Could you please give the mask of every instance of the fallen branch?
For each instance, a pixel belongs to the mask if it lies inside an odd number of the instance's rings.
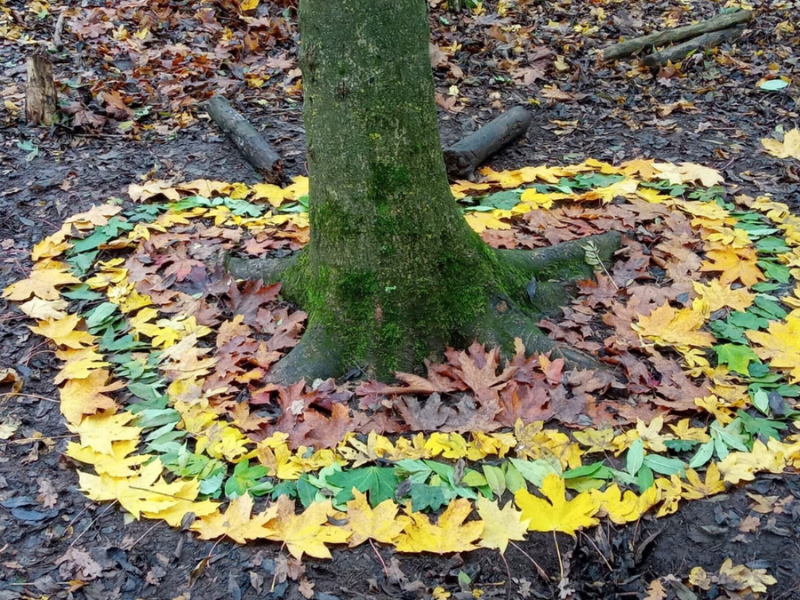
[[[506,112],[455,144],[445,149],[444,154],[448,175],[451,179],[461,179],[470,177],[478,166],[490,156],[509,144],[525,133],[530,125],[532,118],[531,113],[520,105]]]
[[[208,102],[207,111],[211,118],[237,148],[252,167],[269,183],[280,183],[283,167],[280,157],[267,142],[240,113],[235,110],[224,96],[216,95]]]
[[[676,62],[681,60],[696,50],[715,47],[726,41],[734,40],[741,36],[745,29],[744,25],[732,28],[708,33],[678,45],[667,48],[661,51],[648,55],[643,58],[643,64],[649,67],[654,67],[664,65],[670,62]]]
[[[63,33],[65,22],[65,17],[70,6],[68,6],[61,10],[55,26],[54,34],[52,44],[52,49],[59,52],[63,46]]]
[[[655,47],[682,41],[712,32],[727,29],[740,24],[749,22],[753,17],[753,11],[738,11],[733,13],[720,15],[711,19],[693,25],[666,30],[650,34],[611,46],[603,50],[601,56],[602,60],[606,61],[625,57],[638,52],[648,47]]]

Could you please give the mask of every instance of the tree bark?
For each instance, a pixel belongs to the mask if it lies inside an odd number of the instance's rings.
[[[37,51],[27,59],[26,106],[26,120],[29,125],[36,126],[42,125],[49,126],[56,122],[58,114],[57,103],[57,94],[54,81],[52,66],[44,53]]]
[[[448,176],[452,179],[467,178],[472,176],[476,168],[492,155],[524,134],[530,126],[532,119],[530,112],[521,106],[517,106],[504,113],[476,131],[445,150],[444,155]]]
[[[269,379],[282,383],[340,375],[356,366],[373,378],[390,379],[394,371],[416,371],[428,359],[440,355],[447,346],[464,347],[476,339],[513,351],[514,337],[524,329],[525,343],[532,351],[560,349],[536,327],[526,289],[533,275],[544,272],[534,256],[511,259],[487,246],[466,222],[450,191],[438,130],[433,78],[428,56],[428,28],[425,0],[300,0],[299,19],[302,41],[300,57],[304,87],[304,118],[308,151],[310,242],[287,267],[266,259],[253,269],[229,260],[233,273],[262,273],[267,280],[281,282],[284,297],[301,305],[309,314],[308,328],[299,344],[270,371]],[[586,268],[568,268],[568,261],[583,263],[583,252],[560,256],[566,272],[587,275]],[[564,355],[580,355],[565,348]]]
[[[233,108],[225,97],[216,94],[209,102],[207,111],[212,119],[256,171],[263,176],[266,181],[272,183],[280,183],[283,167],[280,157],[267,142],[240,113]]]
[[[720,15],[711,19],[693,25],[660,31],[614,45],[602,50],[602,60],[611,60],[628,56],[649,47],[654,47],[686,40],[703,34],[728,28],[751,20],[753,16],[752,11],[738,11],[733,13]]]

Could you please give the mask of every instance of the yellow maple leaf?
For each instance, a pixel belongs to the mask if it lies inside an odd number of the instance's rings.
[[[391,499],[384,500],[373,509],[368,503],[366,495],[353,488],[353,499],[347,502],[347,522],[343,528],[353,533],[348,541],[349,547],[354,547],[370,539],[383,543],[390,544],[394,543],[403,530],[404,524],[396,519],[398,507]]]
[[[119,501],[122,507],[138,519],[142,512],[159,512],[170,508],[183,500],[194,500],[196,493],[192,497],[192,489],[183,479],[168,484],[161,476],[163,466],[158,458],[142,467],[136,476],[127,478],[116,478],[105,475],[96,476],[87,473],[79,472],[80,489],[91,499],[97,501]]]
[[[68,380],[60,391],[60,410],[69,423],[77,425],[83,419],[84,415],[91,415],[101,410],[111,415],[116,409],[118,404],[110,397],[104,394],[124,387],[124,382],[120,381],[109,383],[109,372],[101,369],[91,371],[86,378]]]
[[[501,553],[505,552],[509,541],[514,540],[520,541],[525,539],[525,535],[528,529],[529,520],[523,518],[522,512],[516,510],[510,501],[501,509],[498,502],[491,501],[483,496],[479,496],[476,502],[476,509],[484,524],[479,545],[485,548],[498,549]]]
[[[659,163],[654,165],[659,172],[658,178],[668,180],[671,184],[693,183],[698,182],[705,187],[711,187],[721,183],[725,180],[720,173],[714,169],[693,163],[684,162],[679,165],[675,165],[670,163]]]
[[[646,316],[640,317],[638,323],[631,325],[633,329],[645,337],[652,339],[656,345],[683,347],[689,346],[706,347],[711,346],[716,340],[711,333],[700,331],[704,321],[703,314],[690,308],[676,310],[667,302]]]
[[[268,524],[278,514],[278,505],[274,504],[261,513],[251,517],[253,505],[253,498],[246,493],[231,501],[224,513],[216,511],[203,516],[190,526],[191,530],[198,532],[200,538],[205,540],[218,538],[224,535],[238,543],[243,544],[250,540],[267,538],[273,531]]]
[[[511,217],[511,211],[505,210],[495,210],[485,212],[479,212],[471,211],[465,214],[465,218],[472,229],[477,233],[481,233],[488,229],[497,230],[506,230],[511,229],[511,224],[500,219]]]
[[[758,257],[754,248],[737,249],[728,247],[726,248],[714,249],[707,251],[707,259],[703,263],[700,270],[704,272],[722,272],[719,278],[720,285],[727,285],[738,280],[748,287],[767,279],[757,265]]]
[[[266,200],[268,203],[277,209],[286,199],[286,195],[283,189],[276,185],[272,184],[256,184],[251,186],[251,188],[254,193],[253,201]]]
[[[62,268],[34,268],[28,278],[17,282],[5,288],[2,295],[6,299],[14,301],[22,301],[34,296],[43,300],[57,300],[61,297],[56,287],[58,286],[82,283],[79,279],[67,271],[66,265]]]
[[[79,443],[69,442],[66,451],[66,455],[76,460],[93,466],[99,475],[106,475],[116,478],[127,478],[137,475],[134,468],[150,460],[152,455],[131,455],[137,448],[139,440],[126,440],[112,443],[112,454],[101,453],[89,447],[82,447]]]
[[[93,344],[96,338],[88,332],[83,331],[79,331],[75,329],[82,321],[80,316],[73,314],[70,314],[58,320],[48,319],[43,321],[39,321],[37,326],[30,326],[30,329],[34,332],[53,341],[56,345],[68,348],[76,349],[80,349]]]
[[[636,427],[636,431],[643,442],[646,448],[654,452],[659,453],[667,452],[667,448],[664,442],[675,438],[670,434],[660,434],[663,427],[664,420],[663,416],[658,416],[651,421],[649,425],[645,424],[641,419],[637,419]]]
[[[670,424],[669,426],[676,438],[680,440],[691,441],[696,441],[702,443],[710,441],[711,437],[707,432],[705,427],[691,427],[691,423],[689,418],[684,418],[676,424]]]
[[[696,500],[724,492],[726,488],[725,483],[721,478],[719,470],[716,463],[712,462],[708,467],[706,473],[705,481],[701,480],[699,476],[695,470],[687,468],[685,473],[688,481],[682,483],[683,489],[682,498],[689,500]]]
[[[347,542],[351,534],[349,530],[328,524],[328,517],[334,514],[334,510],[329,500],[322,502],[314,502],[301,514],[295,514],[295,502],[281,495],[273,506],[277,510],[276,515],[268,524],[270,531],[268,539],[285,543],[288,550],[295,558],[300,559],[305,554],[318,558],[331,558],[330,550],[324,544],[339,544]]]
[[[755,353],[761,358],[770,361],[771,366],[781,369],[788,370],[792,383],[800,382],[800,317],[793,313],[786,317],[785,322],[771,321],[766,332],[756,331],[746,331],[745,335],[753,342],[760,346],[754,348]]]
[[[674,513],[678,510],[680,501],[682,497],[682,483],[680,478],[676,473],[668,479],[664,478],[659,478],[655,480],[654,485],[659,491],[660,496],[662,500],[662,504],[656,514],[658,518]]]
[[[127,425],[136,416],[128,412],[123,412],[116,414],[100,413],[86,417],[78,424],[69,424],[68,428],[79,435],[81,447],[90,447],[99,452],[109,455],[113,454],[112,443],[125,440],[138,440],[141,429],[137,427]]]
[[[800,161],[800,130],[794,128],[785,134],[783,142],[780,142],[774,139],[768,138],[761,139],[761,143],[768,153],[777,158],[793,158]]]
[[[37,297],[33,297],[28,301],[19,305],[18,308],[24,313],[30,317],[39,320],[60,320],[66,316],[65,310],[68,306],[68,302],[62,299],[52,300],[44,300]]]
[[[588,428],[581,431],[575,431],[571,434],[580,444],[587,448],[585,454],[594,453],[617,452],[619,449],[618,444],[613,443],[616,437],[613,428],[608,428],[599,429]]]
[[[638,181],[631,179],[625,179],[610,185],[592,189],[576,197],[575,201],[588,201],[601,200],[605,205],[619,196],[627,198],[635,195],[638,187]]]
[[[180,194],[176,189],[172,188],[169,182],[156,180],[145,183],[141,185],[135,184],[130,184],[128,188],[128,194],[134,202],[143,202],[155,196],[162,195],[172,201],[176,201],[180,200]]]
[[[718,280],[712,280],[706,283],[693,282],[693,288],[700,298],[708,302],[708,308],[710,312],[714,312],[724,307],[732,308],[737,311],[743,311],[751,306],[756,296],[747,289],[743,287],[735,290],[731,289],[730,285],[724,285]]]
[[[108,203],[92,206],[88,211],[75,214],[65,220],[65,224],[70,224],[79,230],[86,230],[107,225],[110,217],[117,215],[122,211],[122,206]]]
[[[475,543],[482,534],[484,527],[484,521],[476,521],[464,522],[472,511],[472,505],[467,499],[459,498],[450,502],[445,511],[440,515],[436,524],[432,523],[426,515],[418,512],[412,512],[407,508],[407,516],[402,516],[398,519],[403,523],[404,529],[396,544],[396,549],[401,552],[429,552],[441,554],[475,550]]]
[[[611,521],[617,524],[622,524],[638,520],[641,516],[661,500],[659,489],[653,485],[639,496],[629,490],[625,491],[624,496],[617,484],[610,484],[605,491],[593,490],[589,492],[592,499],[599,508],[599,516],[607,515]]]
[[[468,450],[466,440],[459,433],[448,433],[434,432],[429,435],[424,447],[429,451],[430,455],[435,457],[440,455],[446,458],[456,460],[465,457]]]
[[[65,362],[64,365],[54,379],[54,384],[59,384],[64,381],[70,379],[85,379],[94,371],[111,365],[111,363],[104,361],[103,355],[95,351],[92,347],[80,349],[61,349],[56,351],[56,357]]]
[[[493,170],[489,167],[484,167],[480,169],[481,175],[483,175],[485,181],[496,183],[506,189],[520,187],[525,181],[519,171],[504,171],[498,172]],[[550,183],[557,183],[557,179],[556,181]]]
[[[540,192],[534,188],[528,188],[520,195],[520,200],[524,205],[525,212],[531,208],[537,209],[541,208],[548,209],[552,207],[554,200],[553,195]]]
[[[594,516],[599,509],[589,493],[580,493],[572,500],[567,500],[565,496],[565,482],[557,475],[550,473],[544,479],[541,490],[547,500],[539,498],[529,493],[526,489],[522,488],[515,493],[515,501],[518,507],[522,510],[523,518],[529,519],[528,530],[533,531],[559,531],[574,536],[577,530],[595,525],[598,521]]]
[[[649,181],[658,175],[659,171],[655,166],[655,161],[651,159],[634,159],[621,163],[621,172],[626,175],[631,176],[637,176],[646,181]]]

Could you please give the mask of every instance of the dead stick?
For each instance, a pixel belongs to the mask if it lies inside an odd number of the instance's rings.
[[[678,45],[667,48],[661,51],[648,55],[643,58],[643,64],[649,67],[654,67],[667,64],[669,62],[676,62],[681,60],[687,56],[693,51],[705,48],[712,48],[719,45],[724,42],[734,40],[740,37],[745,30],[745,26],[741,25],[736,27],[708,33]]]
[[[460,141],[444,150],[444,154],[448,175],[452,179],[459,179],[470,177],[476,168],[490,156],[509,144],[525,133],[530,125],[532,118],[531,113],[520,105],[506,112]]]
[[[208,114],[256,171],[263,176],[266,181],[272,183],[280,183],[283,167],[280,157],[267,142],[240,113],[235,110],[224,96],[216,95],[208,103],[207,110]]]
[[[68,6],[62,9],[57,20],[55,27],[52,45],[53,50],[60,51],[63,46],[63,33],[66,14],[70,7]]]
[[[753,17],[753,11],[738,11],[733,13],[721,15],[693,25],[660,31],[614,45],[604,49],[601,56],[602,60],[611,60],[624,57],[638,52],[648,47],[654,47],[677,42],[692,38],[702,34],[729,28],[733,26],[750,21]]]

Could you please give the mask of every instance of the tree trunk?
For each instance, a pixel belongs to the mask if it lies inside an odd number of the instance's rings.
[[[269,260],[263,263],[266,279],[283,281],[283,294],[309,312],[309,326],[299,345],[271,370],[271,380],[284,382],[336,376],[355,367],[384,380],[396,370],[412,371],[450,345],[463,347],[477,338],[509,347],[523,324],[532,349],[547,350],[554,346],[519,307],[527,301],[526,286],[537,271],[535,261],[511,260],[487,246],[466,222],[450,192],[438,131],[433,78],[428,56],[428,29],[425,0],[300,0],[299,15],[302,43],[300,58],[305,95],[304,116],[308,146],[310,243],[286,269]],[[581,267],[565,271],[592,276],[581,255]]]

